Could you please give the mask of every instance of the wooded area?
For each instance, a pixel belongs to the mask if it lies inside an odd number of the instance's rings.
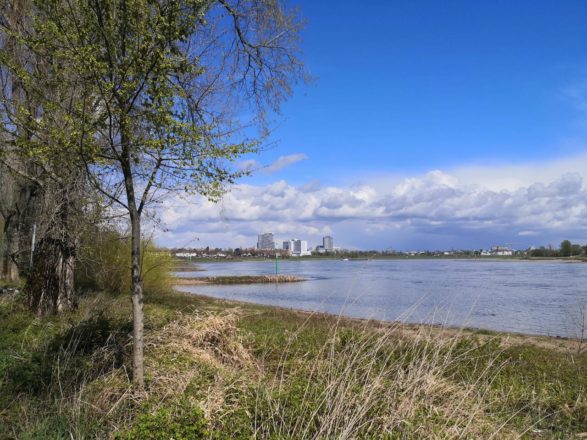
[[[53,314],[75,307],[80,286],[76,284],[76,269],[85,256],[97,253],[85,248],[100,245],[97,235],[109,234],[129,243],[128,273],[133,309],[133,382],[143,386],[143,238],[141,226],[153,203],[173,192],[199,193],[216,202],[233,182],[246,173],[233,165],[240,156],[259,151],[270,126],[268,116],[291,94],[293,85],[306,77],[299,56],[300,19],[276,0],[48,0],[3,0],[0,22],[0,165],[1,279],[10,284],[25,278],[29,308],[39,315]]]

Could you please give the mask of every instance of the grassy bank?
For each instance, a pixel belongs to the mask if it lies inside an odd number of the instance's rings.
[[[77,312],[58,318],[38,319],[28,313],[19,298],[3,297],[0,304],[0,438],[134,438],[138,439],[255,438],[570,438],[587,430],[587,356],[576,342],[439,329],[434,327],[397,325],[346,319],[236,303],[170,292],[146,297],[146,390],[138,392],[130,387],[130,304],[126,297],[103,294],[86,295]]]

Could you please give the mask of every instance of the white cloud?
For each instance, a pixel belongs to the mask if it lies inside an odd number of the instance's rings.
[[[244,160],[237,165],[237,168],[242,171],[250,172],[255,171],[262,167],[262,165],[257,161],[253,159],[247,159],[249,160]]]
[[[300,161],[307,160],[308,156],[303,153],[296,153],[298,154],[293,154],[279,157],[276,161],[265,167],[261,170],[266,174],[272,174]]]
[[[529,231],[523,230],[525,231],[521,231],[517,234],[520,236],[535,236],[539,234],[535,231]]]
[[[551,182],[566,173],[574,173],[580,175],[587,182],[587,152],[573,156],[560,158],[554,160],[530,162],[529,163],[515,164],[473,165],[469,165],[453,169],[448,172],[462,183],[479,185],[496,191],[505,190],[513,190],[521,187],[525,187],[537,182]]]
[[[346,187],[322,186],[316,181],[297,187],[282,180],[266,185],[238,185],[217,205],[210,203],[199,197],[188,203],[178,198],[165,202],[162,219],[170,232],[159,235],[159,244],[180,247],[182,240],[198,235],[201,242],[210,241],[205,245],[232,246],[253,246],[257,232],[273,231],[279,240],[295,236],[307,238],[316,245],[323,234],[334,233],[338,244],[353,247],[369,247],[408,246],[412,248],[433,248],[435,244],[467,247],[488,246],[498,241],[508,242],[520,240],[522,244],[545,244],[544,240],[584,237],[587,230],[587,192],[586,187],[587,154],[547,164],[534,164],[500,167],[472,167],[449,171],[434,170],[422,175],[386,182],[380,178],[375,182]]]
[[[237,164],[237,168],[242,171],[253,172],[259,172],[266,175],[270,175],[282,170],[287,167],[304,160],[308,159],[307,155],[303,153],[297,153],[295,154],[281,156],[273,162],[268,165],[264,165],[254,159],[250,159],[244,160]]]

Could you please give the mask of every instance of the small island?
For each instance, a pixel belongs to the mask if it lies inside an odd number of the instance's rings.
[[[272,283],[279,283],[298,282],[305,281],[305,278],[292,275],[254,275],[250,276],[221,276],[199,277],[178,277],[174,279],[174,285],[204,285],[213,284],[217,285],[230,284],[249,284]]]

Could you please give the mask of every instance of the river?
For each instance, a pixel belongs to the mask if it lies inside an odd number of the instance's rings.
[[[357,261],[327,260],[291,260],[279,261],[279,273],[303,276],[307,281],[295,283],[236,285],[177,286],[178,290],[216,297],[305,310],[327,312],[352,317],[470,327],[492,330],[551,336],[578,337],[583,324],[587,327],[587,264],[557,261],[477,260],[379,260]],[[197,263],[205,272],[178,273],[181,276],[254,275],[275,273],[275,261]]]

